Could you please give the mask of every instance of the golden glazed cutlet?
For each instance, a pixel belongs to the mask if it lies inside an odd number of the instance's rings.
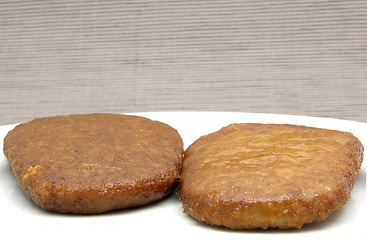
[[[265,124],[245,124],[231,124],[215,133],[201,137],[186,150],[182,168],[181,185],[181,199],[184,210],[198,220],[213,225],[223,226],[232,229],[301,228],[303,224],[322,221],[333,212],[339,209],[347,202],[361,165],[363,157],[363,147],[360,141],[350,133],[301,126]]]
[[[136,116],[112,114],[87,114],[79,115],[60,116],[37,119],[17,126],[4,138],[4,152],[8,160],[10,167],[23,190],[31,200],[45,210],[63,213],[95,214],[117,209],[146,204],[158,200],[171,192],[179,177],[181,163],[183,155],[183,142],[177,131],[171,127],[163,123]]]

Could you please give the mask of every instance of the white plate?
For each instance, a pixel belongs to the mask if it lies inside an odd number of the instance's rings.
[[[249,237],[253,239],[340,239],[345,238],[366,239],[365,227],[366,205],[366,169],[363,164],[350,199],[342,209],[334,213],[323,222],[305,225],[301,230],[278,230],[232,231],[224,228],[208,226],[193,219],[187,214],[183,213],[178,194],[174,194],[158,202],[142,207],[127,209],[94,216],[62,215],[43,211],[29,201],[18,185],[9,168],[5,157],[1,152],[0,159],[0,179],[1,235],[6,236],[12,235],[24,239],[64,239],[69,237],[87,239],[157,238],[164,239],[202,238],[209,239],[245,239]],[[177,129],[184,140],[185,148],[199,137],[217,130],[231,123],[238,122],[285,123],[347,131],[352,133],[361,140],[364,146],[367,146],[367,123],[333,119],[285,115],[223,112],[152,112],[148,113],[132,113],[166,123]],[[0,126],[1,147],[5,136],[15,125]]]

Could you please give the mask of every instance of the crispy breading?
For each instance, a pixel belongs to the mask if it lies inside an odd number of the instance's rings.
[[[163,123],[136,116],[113,114],[87,114],[62,116],[37,119],[19,125],[9,132],[4,141],[4,151],[10,166],[20,185],[31,200],[45,210],[63,213],[95,214],[117,209],[146,204],[159,199],[170,193],[173,189],[179,177],[181,163],[183,155],[183,142],[177,131],[171,127]]]
[[[233,229],[301,228],[303,224],[321,221],[344,205],[349,197],[363,159],[363,147],[360,141],[350,133],[331,130],[291,125],[261,124],[244,123],[230,125],[217,132],[201,137],[186,150],[182,168],[181,187],[181,200],[185,211],[200,221]]]

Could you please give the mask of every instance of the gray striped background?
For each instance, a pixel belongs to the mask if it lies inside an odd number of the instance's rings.
[[[0,124],[13,123],[47,115],[93,112],[115,112],[193,110],[261,112],[333,117],[367,122],[366,100],[367,86],[367,1],[195,1],[0,1]]]

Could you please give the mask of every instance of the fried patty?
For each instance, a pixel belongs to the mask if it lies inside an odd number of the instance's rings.
[[[181,163],[183,155],[183,142],[177,131],[171,127],[163,123],[136,116],[112,114],[86,114],[78,115],[59,116],[37,119],[17,126],[4,138],[4,152],[8,160],[10,167],[23,190],[33,202],[45,210],[63,213],[95,214],[118,209],[146,204],[157,200],[169,194],[173,189],[179,177]]]
[[[213,225],[223,226],[232,229],[301,228],[303,224],[321,221],[344,205],[350,196],[353,185],[357,177],[363,158],[363,147],[360,141],[350,133],[301,126],[266,124],[244,124],[231,124],[215,133],[201,137],[186,150],[182,168],[181,187],[181,199],[184,210],[198,220]]]

